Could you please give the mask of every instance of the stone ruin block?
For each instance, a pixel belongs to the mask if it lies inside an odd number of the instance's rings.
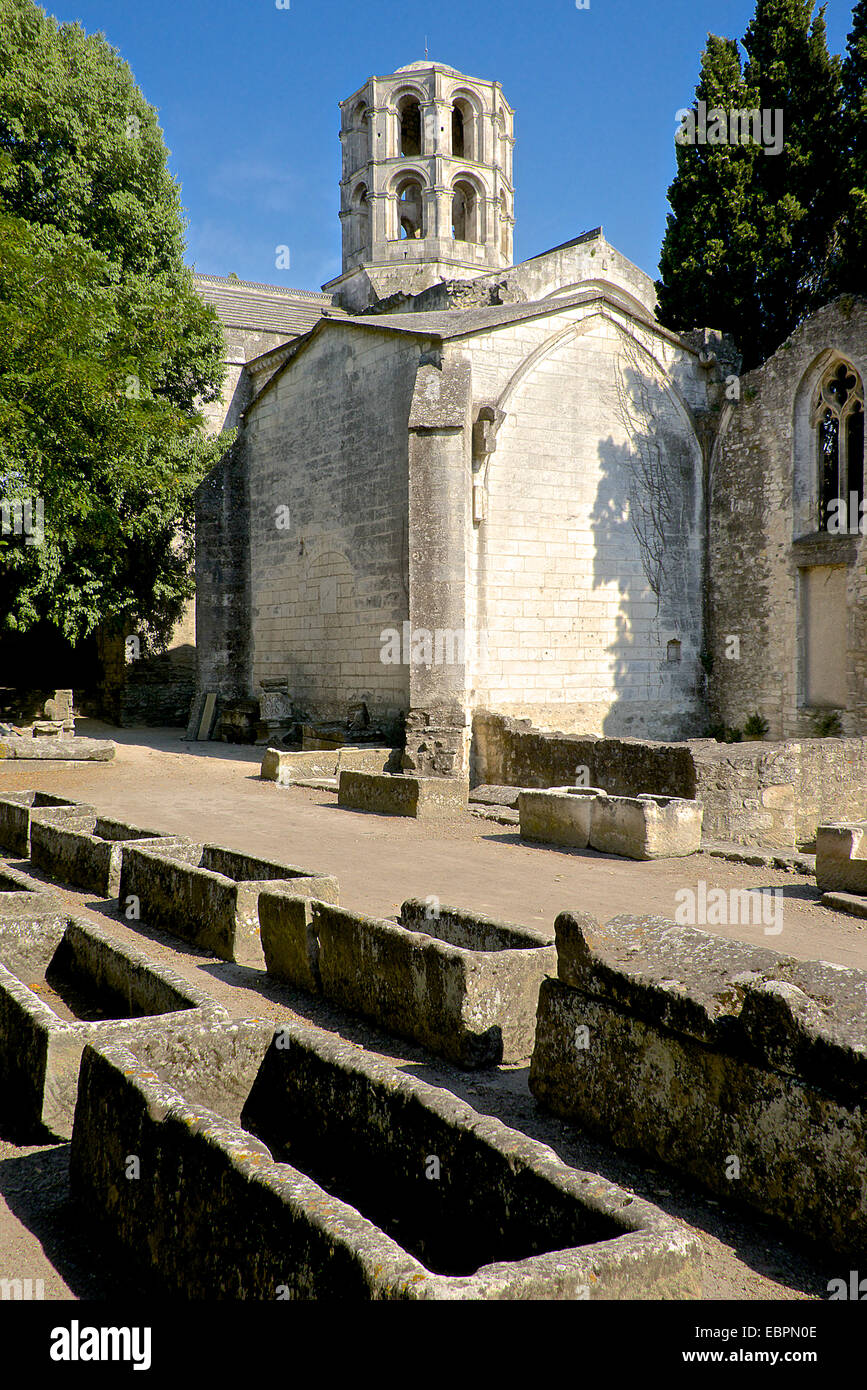
[[[806,962],[655,918],[618,917],[602,928],[589,917],[562,913],[555,922],[559,977],[543,981],[529,1085],[539,1104],[607,1141],[688,1174],[719,1197],[745,1203],[797,1234],[855,1259],[867,1241],[867,973],[824,962]]]
[[[603,1178],[568,1167],[551,1149],[317,1028],[295,1024],[275,1028],[256,1020],[140,1034],[127,1045],[92,1045],[84,1054],[70,1161],[70,1189],[86,1220],[152,1280],[162,1296],[196,1299],[320,1300],[679,1299],[701,1297],[702,1243],[679,1222]],[[141,1180],[124,1180],[130,1153],[141,1158]]]
[[[703,808],[698,801],[676,797],[642,794],[636,797],[610,796],[599,788],[563,787],[544,790],[521,791],[518,804],[522,838],[574,848],[592,848],[601,852],[644,861],[665,857],[682,857],[700,850]]]
[[[343,808],[387,815],[410,817],[422,820],[435,820],[447,818],[467,808],[469,793],[469,783],[467,779],[447,777],[418,777],[400,773],[377,774],[359,771],[340,770],[338,787],[338,805]]]
[[[344,745],[328,749],[305,751],[287,751],[268,747],[262,761],[260,778],[284,785],[315,779],[336,779],[343,770],[383,772],[399,768],[401,751],[389,747],[351,746]]]
[[[0,868],[0,956],[8,966],[12,955],[26,961],[32,930],[39,926],[48,928],[61,927],[67,920],[61,904],[40,882],[4,864]]]
[[[131,1040],[138,1032],[151,1026],[154,1015],[179,1020],[196,1016],[225,1019],[228,1012],[173,972],[149,960],[143,953],[118,943],[99,927],[55,913],[18,922],[16,930],[0,918],[0,1113],[25,1133],[45,1129],[64,1139],[71,1135],[81,1053],[86,1043],[98,1040]]]
[[[867,821],[844,824],[828,824],[818,826],[816,838],[816,880],[818,888],[824,892],[843,892],[867,896]]]
[[[459,1066],[469,1068],[527,1060],[532,1052],[539,987],[546,974],[556,970],[556,949],[528,929],[443,906],[433,913],[428,903],[415,900],[404,902],[398,922],[371,918],[316,901],[262,893],[259,906],[263,950],[269,975],[323,996],[331,1002],[365,1018],[383,1030],[418,1043]]]
[[[533,841],[558,844],[574,848],[585,848],[589,846],[594,799],[605,794],[601,789],[567,786],[543,790],[523,790],[517,795],[521,837]]]
[[[108,762],[116,756],[116,745],[110,741],[76,736],[51,738],[13,735],[3,735],[0,739],[0,761],[7,759],[70,762],[86,761],[91,762]]]
[[[81,808],[60,818],[37,811],[31,815],[31,863],[57,882],[88,889],[102,898],[118,897],[123,846],[135,842],[143,847],[172,849],[181,847],[184,841],[178,836],[161,836],[159,832],[141,829],[98,815],[94,812]]]
[[[92,807],[42,792],[41,791],[8,792],[0,798],[0,850],[4,850],[13,856],[23,859],[30,858],[30,829],[32,812],[50,809],[56,813],[58,820],[70,814],[80,814],[94,811]]]
[[[333,877],[285,864],[262,860],[218,846],[187,842],[174,849],[140,848],[130,843],[123,845],[119,895],[121,909],[131,897],[137,899],[139,918],[225,960],[260,967],[264,961],[259,936],[258,903],[262,891],[316,897],[333,904],[339,901],[338,881]]]

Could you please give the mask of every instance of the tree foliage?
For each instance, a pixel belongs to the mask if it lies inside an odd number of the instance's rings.
[[[837,271],[837,287],[840,292],[867,297],[867,0],[858,0],[853,15],[853,21],[843,65],[844,146],[843,153],[847,175],[844,186],[844,209],[841,223],[839,265]]]
[[[839,156],[842,110],[841,61],[828,53],[824,9],[814,15],[814,0],[760,0],[743,40],[745,64],[735,41],[709,36],[696,97],[726,109],[755,109],[764,113],[782,112],[784,143],[777,154],[758,143],[679,147],[677,174],[668,194],[671,205],[660,263],[660,319],[673,328],[711,326],[731,333],[743,353],[745,367],[752,368],[773,352],[801,320],[835,294],[835,240],[843,203],[844,163]]]
[[[43,499],[44,542],[33,546],[7,534],[0,549],[0,625],[20,633],[47,619],[74,643],[105,621],[123,621],[160,640],[165,638],[191,592],[192,491],[227,443],[208,438],[196,403],[218,399],[224,371],[222,334],[217,316],[197,295],[184,260],[184,230],[179,189],[167,169],[167,151],[153,109],[145,101],[127,66],[101,35],[86,35],[79,25],[59,25],[29,0],[0,0],[0,496]]]

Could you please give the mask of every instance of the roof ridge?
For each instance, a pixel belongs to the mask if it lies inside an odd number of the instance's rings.
[[[298,297],[316,302],[333,303],[333,296],[324,293],[273,285],[262,282],[251,282],[227,276],[220,276],[193,271],[194,280],[203,281],[240,288],[266,290],[276,295]]]

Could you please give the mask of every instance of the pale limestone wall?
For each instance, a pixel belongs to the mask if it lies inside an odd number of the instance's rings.
[[[375,718],[390,718],[409,707],[408,667],[381,662],[381,632],[388,627],[399,628],[408,617],[407,566],[407,426],[418,359],[416,339],[334,325],[314,339],[270,385],[248,412],[245,434],[250,506],[250,635],[253,691],[263,679],[287,677],[291,696],[315,718],[345,717],[349,704],[364,699]],[[289,528],[277,529],[277,507],[288,507]]]
[[[249,385],[243,375],[246,363],[286,341],[286,334],[281,332],[270,332],[223,325],[226,348],[225,360],[227,368],[227,375],[220,400],[201,406],[209,433],[216,433],[224,429],[237,428],[242,413],[249,401]]]
[[[737,727],[756,709],[769,723],[769,738],[804,736],[813,732],[806,664],[810,648],[809,617],[822,609],[817,570],[841,570],[823,596],[833,602],[834,589],[845,583],[845,615],[827,612],[827,631],[814,625],[812,643],[818,662],[837,659],[838,669],[816,684],[815,695],[846,697],[841,726],[847,735],[867,732],[867,541],[863,536],[816,533],[817,458],[815,438],[809,426],[810,402],[824,369],[838,353],[854,365],[867,381],[867,302],[842,300],[828,305],[804,323],[763,366],[742,378],[740,402],[727,407],[712,460],[710,498],[710,545],[712,700],[724,722]]]
[[[472,357],[474,401],[498,402],[506,412],[487,469],[487,517],[468,539],[469,614],[487,643],[487,655],[471,668],[472,706],[533,719],[536,724],[578,732],[676,737],[699,731],[702,723],[700,651],[703,505],[701,453],[678,382],[695,407],[704,404],[704,381],[693,357],[673,336],[637,326],[626,317],[589,306],[487,332],[448,351]],[[661,588],[659,610],[646,573],[633,523],[647,524],[652,510],[637,469],[642,460],[651,464],[668,499],[663,569],[650,568]],[[670,640],[681,642],[679,663],[667,661]],[[648,433],[647,414],[656,416],[658,435]]]

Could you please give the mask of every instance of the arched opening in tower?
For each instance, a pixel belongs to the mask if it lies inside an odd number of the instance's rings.
[[[400,154],[405,157],[413,157],[421,155],[421,115],[419,103],[415,98],[410,96],[403,98],[399,105],[400,127]]]
[[[465,158],[465,131],[464,116],[459,106],[455,105],[452,110],[452,155],[457,158]]]
[[[458,241],[478,242],[478,198],[475,190],[471,184],[462,181],[455,184],[452,205],[452,231],[454,239]]]
[[[398,191],[398,225],[399,239],[420,239],[423,235],[423,210],[421,185],[412,179],[400,184]]]

